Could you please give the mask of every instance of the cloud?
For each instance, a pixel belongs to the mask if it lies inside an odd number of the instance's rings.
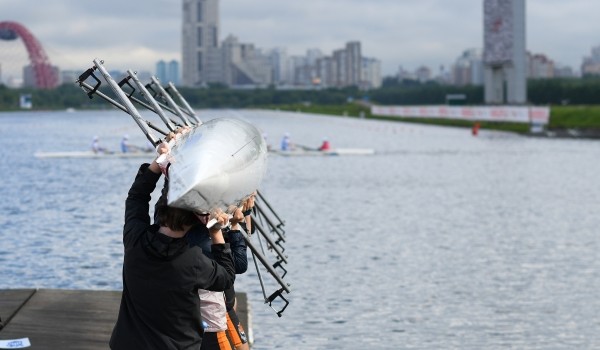
[[[482,24],[483,0],[314,0],[292,1],[270,0],[222,0],[220,7],[221,39],[232,33],[242,41],[264,49],[279,47],[287,48],[288,55],[300,55],[315,47],[327,54],[353,40],[361,40],[363,55],[381,59],[384,74],[394,74],[400,65],[408,69],[414,69],[421,65],[427,65],[435,71],[440,65],[450,66],[465,49],[483,47],[483,35]],[[97,56],[115,64],[114,69],[126,69],[136,64],[141,69],[152,70],[157,59],[180,59],[182,0],[110,0],[96,1],[74,0],[46,0],[37,2],[20,0],[0,0],[4,19],[22,23],[42,42],[52,61],[66,69],[74,69],[87,64]],[[600,22],[596,19],[600,4],[593,0],[527,0],[527,43],[530,50],[536,53],[544,53],[556,61],[577,67],[592,46],[600,44],[597,34],[600,29]]]

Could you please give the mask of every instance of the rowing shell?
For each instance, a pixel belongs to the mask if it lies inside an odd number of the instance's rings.
[[[238,205],[240,201],[257,190],[266,171],[267,157],[267,149],[265,141],[258,129],[251,124],[238,119],[228,118],[218,118],[203,123],[182,136],[173,146],[169,154],[170,166],[168,172],[169,178],[168,205],[189,210],[208,212],[218,207],[224,209],[233,204]]]
[[[97,153],[90,151],[73,151],[69,152],[38,152],[34,153],[34,157],[39,158],[102,158],[106,159],[111,158],[145,158],[150,159],[155,154],[152,152],[137,152],[123,153],[119,152],[111,153]]]
[[[276,150],[270,150],[271,153],[283,156],[338,156],[361,155],[372,155],[376,152],[372,149],[345,148],[338,148],[325,151],[314,150],[298,149],[290,150],[286,151]]]

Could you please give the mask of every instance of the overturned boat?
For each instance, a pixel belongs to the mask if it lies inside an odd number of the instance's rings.
[[[261,181],[266,171],[267,159],[267,149],[265,141],[258,129],[253,125],[238,119],[221,118],[211,120],[195,127],[175,143],[171,150],[170,155],[168,205],[190,210],[208,212],[216,208],[226,209],[230,205],[240,201],[258,189]]]
[[[157,161],[169,177],[169,190],[166,198],[169,205],[195,211],[210,212],[217,208],[226,209],[232,205],[237,205],[255,192],[259,199],[252,212],[252,225],[256,230],[260,245],[253,245],[249,232],[241,233],[251,252],[265,301],[280,317],[289,304],[283,293],[290,293],[290,285],[283,280],[287,272],[284,266],[288,261],[282,245],[285,241],[284,224],[258,189],[266,170],[267,156],[266,142],[257,128],[244,120],[229,118],[220,118],[202,122],[173,84],[163,87],[156,77],[151,77],[151,83],[143,84],[132,70],[127,70],[127,76],[118,83],[112,78],[100,59],[93,59],[94,65],[79,76],[77,82],[90,98],[97,96],[131,116],[153,146],[157,146],[168,140],[171,147],[168,154],[160,156]],[[133,102],[158,115],[165,125],[161,127],[143,118],[134,106]],[[277,288],[274,292],[268,293],[259,268],[259,263],[274,278]],[[96,76],[96,72],[100,73],[114,94],[116,99],[100,90],[101,80]],[[271,251],[277,260],[274,264],[264,255]],[[134,95],[137,90],[144,100]],[[265,248],[261,240],[261,236],[266,241]],[[163,136],[157,137],[155,131]]]

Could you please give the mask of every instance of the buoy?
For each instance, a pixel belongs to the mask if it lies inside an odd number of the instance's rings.
[[[478,135],[479,127],[480,129],[480,124],[479,122],[475,122],[473,125],[472,130],[472,134],[473,136],[477,136]]]

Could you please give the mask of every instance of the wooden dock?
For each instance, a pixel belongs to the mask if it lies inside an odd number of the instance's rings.
[[[118,313],[121,296],[121,291],[59,290],[61,289],[9,289],[0,291],[0,318],[4,327],[0,329],[0,350],[2,342],[26,338],[31,344],[30,349],[72,349],[83,350],[108,349],[108,344]],[[251,333],[251,327],[248,323],[249,310],[245,293],[237,293],[237,309],[240,320],[247,332]]]

